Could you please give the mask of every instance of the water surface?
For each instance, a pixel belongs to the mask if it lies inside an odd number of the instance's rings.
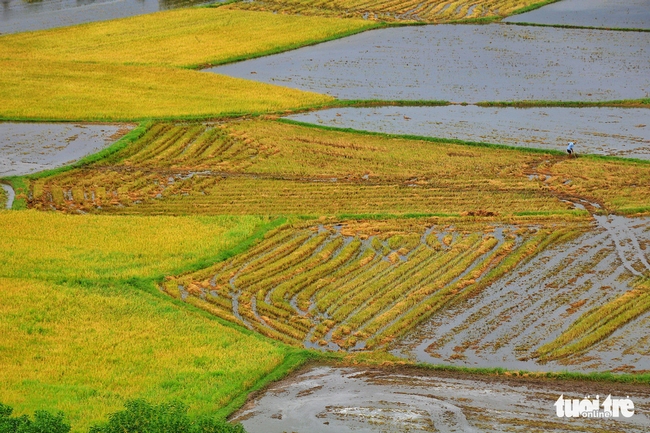
[[[12,33],[66,26],[83,23],[108,20],[155,12],[170,9],[217,2],[213,0],[38,0],[34,1],[18,0],[0,0],[0,34]]]
[[[365,108],[338,108],[288,116],[289,119],[316,124],[377,132],[458,139],[466,141],[484,142],[564,151],[568,141],[577,142],[575,152],[650,159],[650,109],[602,108],[488,108],[476,106],[453,105],[433,107],[396,107],[392,106]]]
[[[267,57],[206,69],[213,72],[327,94],[343,99],[440,100],[471,103],[480,101],[523,100],[587,101],[650,98],[650,33],[532,27],[493,24],[480,26],[468,25],[437,25],[383,29],[366,32],[346,38]]]
[[[84,156],[97,152],[115,141],[135,126],[131,124],[95,124],[51,123],[22,123],[0,122],[0,177],[31,174],[42,170],[56,168],[73,162]]]
[[[650,29],[650,0],[564,0],[559,2],[553,3],[536,10],[504,19],[503,22],[523,22],[554,25],[552,24],[597,27]]]

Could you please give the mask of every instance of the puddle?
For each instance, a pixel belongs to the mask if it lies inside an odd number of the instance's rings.
[[[15,123],[0,123],[0,177],[5,176],[25,175],[66,165],[87,155],[95,153],[119,139],[123,135],[135,127],[132,123],[128,125],[112,124],[97,124]]]
[[[436,107],[397,107],[339,108],[294,115],[287,118],[299,121],[322,125],[395,134],[406,134],[435,137],[446,137],[468,141],[495,143],[521,147],[531,147],[564,151],[569,140],[577,143],[576,152],[650,159],[650,130],[649,113],[647,109],[601,108],[487,108],[476,106],[453,105]]]
[[[163,10],[186,7],[217,2],[213,0],[48,0],[44,1],[14,0],[3,0],[0,9],[0,34],[3,34],[60,27],[83,23],[108,20],[155,12]]]
[[[531,262],[519,267],[468,302],[442,311],[426,322],[419,331],[393,346],[393,354],[422,362],[450,364],[462,366],[499,367],[532,371],[603,371],[627,368],[638,371],[650,370],[650,340],[647,336],[650,314],[646,314],[619,329],[613,335],[579,355],[575,355],[560,361],[541,364],[530,358],[536,348],[553,340],[587,311],[600,306],[628,291],[637,276],[649,273],[650,218],[597,217],[597,223],[594,229],[571,242],[553,247],[538,254]]]
[[[4,207],[7,209],[11,209],[15,198],[15,193],[12,187],[8,185],[4,184],[0,184],[0,186],[5,192],[7,197],[6,200]],[[2,204],[0,201],[0,205]]]
[[[492,432],[515,431],[624,431],[628,433],[649,431],[650,420],[642,408],[650,404],[650,394],[648,387],[608,383],[512,379],[490,376],[464,375],[415,369],[385,369],[341,368],[319,366],[306,368],[288,378],[273,384],[264,392],[249,402],[230,419],[235,422],[241,422],[249,433],[406,432]],[[604,419],[584,418],[557,418],[554,404],[560,396],[582,399],[587,396],[602,396],[600,403],[610,394],[614,398],[631,398],[637,410],[633,416]]]
[[[366,32],[346,38],[271,56],[204,70],[218,73],[332,95],[341,99],[442,100],[461,102],[512,100],[580,100],[585,101],[650,98],[650,33],[604,31],[585,29],[564,29],[493,24],[480,26],[466,25],[440,25],[392,28]]]
[[[542,24],[551,24],[598,27],[650,29],[650,0],[563,0],[563,1],[551,4],[527,13],[505,18],[502,22],[524,22]]]

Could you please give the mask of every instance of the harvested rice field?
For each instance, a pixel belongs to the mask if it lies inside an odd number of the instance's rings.
[[[576,214],[571,198],[577,195],[599,204],[603,210],[633,213],[650,208],[648,189],[650,184],[641,181],[650,175],[645,164],[570,158],[538,152],[522,153],[516,150],[496,149],[322,130],[268,120],[255,120],[210,124],[156,123],[131,146],[95,163],[50,177],[32,180],[23,195],[29,206],[36,209],[121,214],[256,214],[279,215],[402,214],[433,214],[507,216],[517,214]]]
[[[468,20],[498,18],[509,15],[517,11],[541,3],[536,0],[487,0],[471,1],[463,0],[459,1],[443,0],[407,1],[398,2],[385,0],[336,0],[332,1],[316,0],[291,0],[287,1],[273,0],[254,0],[237,3],[237,7],[246,10],[263,10],[281,13],[307,15],[319,15],[345,17],[362,17],[366,19],[392,21],[411,21],[435,23]]]
[[[514,26],[492,24],[483,26],[445,25],[390,28],[363,33],[348,38],[269,57],[242,62],[204,70],[212,72],[331,95],[341,99],[436,100],[473,103],[483,101],[541,100],[562,101],[598,101],[649,98],[650,91],[650,32],[625,32]]]
[[[0,245],[0,399],[0,425],[10,405],[20,417],[38,410],[63,411],[73,433],[88,433],[92,423],[118,420],[116,411],[140,397],[154,404],[186,404],[193,423],[203,416],[242,423],[247,432],[548,432],[635,433],[649,430],[650,384],[650,142],[646,115],[650,94],[650,32],[634,28],[611,30],[608,23],[638,24],[620,17],[621,2],[598,0],[579,13],[573,0],[556,2],[599,24],[555,26],[496,23],[508,15],[554,6],[547,1],[505,0],[396,2],[344,0],[254,0],[169,11],[61,28],[63,18],[102,20],[116,7],[131,16],[130,0],[4,2],[0,23],[43,21],[44,31],[1,30],[0,48],[0,142],[0,209]],[[588,411],[593,397],[614,403],[613,412]],[[145,0],[135,8],[170,9],[180,4]],[[577,156],[563,152],[568,141],[576,142]]]
[[[472,433],[477,432],[500,433],[505,431],[520,432],[546,432],[637,433],[646,432],[650,426],[650,420],[645,412],[637,411],[634,416],[604,419],[582,418],[557,418],[554,404],[559,397],[583,399],[587,395],[594,399],[597,394],[601,403],[610,393],[613,398],[631,398],[637,408],[648,407],[650,396],[647,386],[576,381],[558,381],[517,377],[491,377],[423,369],[350,367],[342,368],[316,365],[306,368],[287,378],[272,385],[265,393],[257,395],[243,408],[233,416],[233,420],[241,422],[250,433],[279,433],[290,431],[298,433],[359,432],[455,432]]]
[[[570,370],[575,371],[650,371],[650,361],[646,355],[650,349],[646,333],[641,330],[648,326],[649,310],[644,304],[644,293],[650,271],[650,218],[596,217],[596,226],[566,243],[553,245],[538,254],[535,259],[520,267],[467,302],[454,305],[435,315],[407,339],[394,346],[393,353],[430,363],[441,363],[468,366],[485,366],[536,371]]]
[[[511,146],[565,151],[568,141],[576,143],[576,152],[582,154],[594,154],[644,159],[650,159],[650,126],[647,121],[650,111],[645,108],[616,108],[610,107],[588,108],[540,107],[526,108],[505,108],[454,105],[427,107],[397,107],[393,106],[357,108],[347,107],[316,111],[288,116],[291,120],[319,125],[392,134],[452,138],[464,141],[503,144]]]
[[[247,253],[194,274],[166,281],[164,290],[177,298],[193,297],[193,302],[220,316],[287,343],[338,350],[354,350],[379,348],[411,331],[434,314],[478,296],[482,291],[545,248],[577,237],[587,226],[578,222],[557,223],[540,220],[514,222],[508,225],[465,222],[457,219],[411,219],[380,221],[340,221],[328,224],[302,223],[284,227],[268,234],[265,240]]]

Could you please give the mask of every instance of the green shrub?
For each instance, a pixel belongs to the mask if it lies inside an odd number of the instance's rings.
[[[125,410],[111,414],[107,423],[91,427],[89,433],[246,433],[241,425],[232,425],[220,420],[209,418],[202,418],[191,420],[187,415],[187,406],[180,402],[163,403],[157,406],[151,404],[143,400],[133,400],[125,403]]]
[[[54,415],[46,411],[41,410],[34,412],[34,420],[32,420],[26,415],[18,417],[10,417],[14,409],[1,403],[0,404],[0,433],[68,433],[72,427],[63,421],[63,413],[58,413]]]

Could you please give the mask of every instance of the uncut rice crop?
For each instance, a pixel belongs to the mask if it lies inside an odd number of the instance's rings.
[[[368,18],[382,20],[410,20],[432,22],[448,22],[457,20],[507,16],[520,9],[541,3],[537,0],[427,0],[423,1],[417,0],[400,1],[390,0],[279,0],[253,0],[255,1],[238,3],[237,7],[249,10],[266,10],[305,15],[348,16],[362,16]]]
[[[541,221],[499,227],[493,223],[486,229],[484,225],[456,219],[373,220],[372,221],[304,222],[287,225],[267,235],[263,241],[251,250],[200,272],[167,279],[162,287],[166,292],[269,336],[291,344],[344,350],[381,347],[404,334],[445,307],[474,297],[492,283],[548,246],[566,240],[566,234],[575,232],[577,226],[568,223],[559,229]]]
[[[650,279],[646,277],[638,280],[635,284],[633,289],[598,307],[592,309],[581,316],[573,324],[554,340],[544,345],[537,350],[535,355],[542,360],[550,360],[557,359],[583,352],[604,339],[629,322],[648,312],[650,308]]]

